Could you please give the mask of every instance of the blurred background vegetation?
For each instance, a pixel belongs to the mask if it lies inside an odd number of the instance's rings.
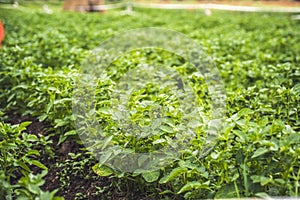
[[[271,2],[291,2],[300,1],[300,0],[103,0],[101,1],[105,4],[111,3],[128,2],[128,1],[133,2],[141,2],[145,3],[146,2],[150,3],[154,2],[158,2],[165,3],[163,2],[170,3],[197,3],[216,2],[229,2],[233,3],[238,2],[258,2],[262,1]],[[63,3],[65,1],[63,0],[0,0],[0,3],[5,3],[12,4],[17,2],[20,4],[28,2],[35,2],[54,3],[59,2]]]

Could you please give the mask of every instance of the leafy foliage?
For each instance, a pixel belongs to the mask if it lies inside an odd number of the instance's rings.
[[[300,93],[300,40],[299,21],[292,21],[289,14],[249,13],[237,13],[215,12],[209,18],[199,11],[164,11],[137,9],[135,15],[121,16],[118,11],[107,12],[103,15],[70,13],[57,13],[50,15],[39,13],[27,13],[0,8],[0,16],[5,26],[7,34],[0,52],[0,105],[3,113],[13,110],[22,114],[36,116],[39,120],[51,122],[54,134],[60,138],[60,143],[73,138],[77,139],[71,105],[71,98],[81,61],[88,55],[88,51],[96,47],[102,41],[119,32],[137,27],[158,26],[173,29],[184,33],[199,42],[216,63],[226,87],[227,107],[226,119],[221,134],[211,151],[201,151],[205,137],[205,130],[199,129],[196,136],[176,161],[155,171],[147,171],[139,170],[131,174],[119,172],[100,162],[90,169],[100,176],[113,176],[119,179],[118,186],[128,189],[138,187],[145,193],[163,198],[171,195],[175,198],[197,199],[208,198],[286,196],[299,196],[300,167],[300,121],[299,117]],[[108,127],[106,133],[112,136],[101,145],[116,144],[125,145],[133,151],[146,152],[172,144],[169,139],[176,135],[176,127],[180,122],[180,113],[176,113],[177,109],[176,99],[167,98],[163,95],[171,91],[160,89],[155,82],[132,94],[129,104],[134,111],[130,119],[135,123],[147,125],[151,119],[145,113],[152,109],[155,101],[166,104],[171,120],[163,124],[158,124],[158,133],[139,141],[131,135],[122,134],[118,123],[111,119],[111,90],[127,70],[136,68],[142,63],[174,67],[178,71],[189,68],[185,60],[169,53],[157,50],[138,50],[115,60],[107,70],[108,77],[98,81],[96,101],[97,119]],[[9,125],[1,122],[1,155],[0,159],[1,181],[3,188],[9,188],[17,194],[39,196],[43,195],[53,197],[55,192],[46,194],[39,190],[44,174],[30,176],[30,166],[35,165],[43,169],[47,169],[37,158],[40,154],[31,146],[40,139],[36,136],[26,133],[25,128],[28,122],[18,125]],[[72,155],[70,160],[58,164],[61,169],[61,188],[68,188],[68,172],[81,173],[89,159],[78,162],[76,155]],[[201,77],[194,74],[189,79],[200,103],[207,106],[203,112],[207,114],[210,101],[207,88]],[[24,175],[16,185],[11,184],[10,178],[18,170]],[[4,191],[0,190],[1,196],[10,195]],[[158,99],[154,92],[159,92]],[[207,120],[204,114],[203,123]]]
[[[35,135],[24,132],[25,128],[31,123],[29,122],[24,122],[19,125],[12,125],[0,122],[0,156],[1,154],[0,163],[0,195],[6,199],[19,198],[27,198],[32,199],[34,196],[37,199],[48,199],[50,200],[59,198],[55,196],[56,191],[49,192],[45,192],[39,188],[46,182],[42,179],[47,173],[47,169],[49,169],[36,158],[40,155],[39,151],[34,148],[37,144],[41,143],[39,138]],[[40,168],[44,170],[41,174],[35,175],[31,173],[31,167],[33,165]],[[15,180],[20,172],[22,176],[16,184],[12,184],[14,178]]]

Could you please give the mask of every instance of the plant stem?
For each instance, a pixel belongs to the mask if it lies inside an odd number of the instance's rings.
[[[240,194],[236,181],[234,181],[234,186],[236,191],[237,197],[238,198],[240,198]]]
[[[245,190],[245,194],[248,198],[249,194],[249,190],[248,183],[247,173],[246,169],[247,157],[246,157],[242,166],[243,166],[243,175]]]
[[[299,190],[298,192],[299,185],[300,173],[300,169],[299,167],[297,177],[295,183],[295,197],[298,197],[298,194]]]

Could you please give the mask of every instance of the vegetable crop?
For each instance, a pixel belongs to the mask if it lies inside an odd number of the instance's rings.
[[[132,15],[125,15],[119,10],[88,14],[55,12],[51,15],[39,12],[29,12],[0,8],[0,18],[7,32],[0,51],[0,174],[0,195],[9,198],[23,197],[56,198],[54,193],[67,197],[72,175],[90,181],[92,176],[108,177],[113,181],[106,185],[101,185],[93,193],[78,192],[71,198],[84,199],[111,199],[115,198],[110,187],[118,188],[114,191],[123,192],[128,199],[137,198],[136,194],[128,195],[129,191],[134,191],[142,197],[153,199],[194,199],[248,197],[288,196],[298,197],[300,184],[300,39],[300,21],[292,20],[290,14],[225,12],[215,11],[208,17],[200,10],[177,10],[171,11],[144,9],[135,9]],[[205,139],[205,130],[196,129],[195,136],[177,159],[154,171],[141,170],[131,173],[121,172],[98,161],[83,147],[75,127],[75,121],[72,111],[72,97],[76,81],[80,75],[80,68],[82,63],[94,48],[109,37],[130,29],[151,26],[168,28],[183,33],[198,42],[214,62],[224,83],[226,95],[226,112],[222,129],[212,148],[204,154],[202,150]],[[163,50],[151,49],[141,49],[117,58],[107,69],[107,77],[98,81],[95,107],[98,121],[106,125],[111,144],[127,145],[132,151],[146,152],[172,144],[167,139],[176,136],[176,126],[180,124],[181,117],[178,111],[178,101],[171,96],[167,88],[161,90],[155,81],[132,94],[129,105],[133,111],[131,119],[135,124],[149,125],[152,119],[147,113],[153,108],[153,102],[164,104],[170,120],[161,126],[158,132],[145,139],[138,140],[132,135],[124,133],[118,123],[111,118],[110,111],[112,103],[110,91],[128,70],[139,67],[143,63],[155,66],[167,66],[182,72],[194,69],[185,59]],[[189,80],[199,104],[203,103],[204,123],[209,112],[211,100],[207,92],[207,86],[201,76],[190,73]],[[52,192],[44,192],[40,187],[49,167],[46,163],[45,155],[55,161],[55,166],[61,170],[57,172],[60,182]],[[41,123],[49,123],[47,135],[29,134],[26,128],[31,122],[25,122],[13,125],[10,121],[11,116],[29,116]],[[82,148],[70,152],[65,158],[57,151],[71,141]],[[36,167],[40,170],[38,175],[31,173]],[[57,139],[57,146],[51,145]],[[23,151],[16,150],[18,145]]]

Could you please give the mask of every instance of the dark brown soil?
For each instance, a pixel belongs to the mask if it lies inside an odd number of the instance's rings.
[[[34,134],[38,134],[47,135],[51,129],[51,127],[49,123],[45,122],[39,122],[38,119],[35,118],[30,116],[22,116],[13,111],[9,113],[8,114],[9,118],[8,116],[7,122],[13,124],[19,124],[25,121],[31,121],[32,123],[28,126],[27,127],[26,132],[29,133]]]
[[[56,195],[63,196],[66,200],[81,199],[117,199],[121,200],[138,199],[146,200],[153,199],[158,199],[156,198],[147,196],[146,192],[139,191],[136,183],[126,180],[128,185],[132,185],[131,189],[125,188],[120,179],[109,177],[101,177],[97,175],[92,171],[92,167],[96,162],[93,158],[81,157],[74,160],[70,157],[69,153],[80,154],[84,155],[82,150],[83,146],[77,143],[75,139],[70,139],[59,145],[58,144],[59,136],[53,136],[51,146],[54,152],[55,157],[51,157],[48,155],[42,155],[40,159],[41,162],[48,167],[48,174],[44,177],[45,183],[42,187],[43,190],[53,191],[54,189],[58,189]],[[26,131],[29,133],[39,135],[37,134],[47,135],[54,131],[49,123],[45,122],[39,122],[36,118],[29,116],[22,116],[12,112],[8,113],[9,118],[5,121],[12,124],[18,124],[25,121],[31,121],[32,123],[28,126]],[[79,173],[74,173],[76,170],[67,165],[58,166],[58,163],[66,163],[80,162],[80,159],[90,159],[84,166],[84,170]],[[34,173],[40,173],[41,171],[39,168],[35,167],[32,169]],[[62,180],[65,182],[63,186]],[[16,182],[19,177],[16,177]]]

